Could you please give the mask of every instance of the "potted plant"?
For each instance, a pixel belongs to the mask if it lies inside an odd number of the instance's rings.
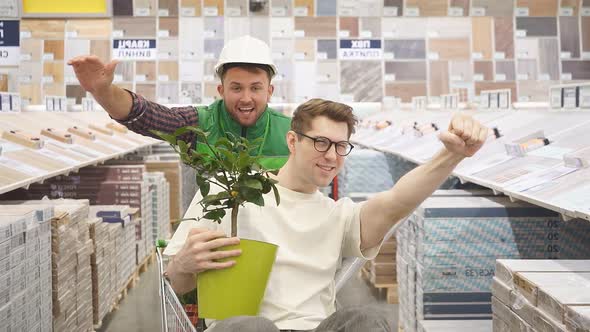
[[[197,171],[196,179],[202,198],[199,203],[203,209],[203,215],[192,219],[196,220],[207,219],[220,223],[229,209],[231,216],[231,237],[237,236],[238,210],[246,203],[252,203],[264,207],[264,195],[273,191],[276,204],[281,203],[275,179],[270,178],[269,171],[264,169],[259,163],[261,156],[251,156],[251,151],[257,151],[262,142],[262,138],[251,141],[243,137],[237,137],[228,132],[228,137],[221,137],[213,144],[208,142],[207,133],[196,127],[187,126],[179,129],[171,134],[155,131],[155,134],[170,144],[179,155],[183,162]],[[241,238],[239,246],[226,247],[221,250],[242,249],[242,255],[235,257],[236,265],[228,269],[207,271],[199,274],[197,280],[197,293],[200,318],[223,319],[240,315],[257,315],[258,311],[276,255],[277,246],[269,243]],[[190,132],[194,133],[202,147],[197,149],[193,148],[190,143],[183,141],[179,137]],[[219,190],[211,193],[212,184]]]

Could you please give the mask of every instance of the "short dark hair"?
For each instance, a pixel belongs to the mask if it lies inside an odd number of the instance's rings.
[[[271,66],[262,64],[248,63],[237,62],[235,63],[229,63],[222,65],[218,71],[218,75],[223,83],[223,81],[225,76],[228,70],[234,68],[238,67],[255,74],[259,70],[263,70],[267,75],[270,83],[275,73]]]
[[[355,132],[355,125],[357,124],[358,120],[354,114],[351,106],[342,103],[316,98],[308,101],[298,106],[294,112],[291,124],[291,130],[298,132],[307,132],[311,127],[311,123],[313,119],[319,116],[325,116],[330,119],[337,122],[346,122],[348,129],[348,138]]]

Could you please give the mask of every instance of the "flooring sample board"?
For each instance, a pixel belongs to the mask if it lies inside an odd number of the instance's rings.
[[[582,0],[561,0],[560,3],[560,11],[567,10],[571,10],[571,14],[574,16],[578,16],[579,10],[582,3]],[[559,14],[562,15],[564,14]]]
[[[86,92],[81,86],[77,85],[67,85],[66,88],[66,96],[69,98],[74,98],[76,104],[81,104],[82,102],[82,98],[86,97]]]
[[[248,35],[250,31],[250,19],[247,17],[227,17],[225,20],[226,24],[225,29],[225,38],[228,40],[239,37],[239,36]],[[275,35],[275,30],[272,30],[272,34]],[[270,27],[273,29],[275,28],[272,26]]]
[[[203,62],[203,71],[204,77],[202,78],[206,81],[213,81],[217,79],[217,76],[214,68],[217,62],[216,60],[212,59],[208,59]]]
[[[203,0],[203,15],[206,16],[218,16],[223,17],[224,15],[224,0]]]
[[[517,38],[515,42],[515,53],[517,59],[539,59],[539,38]]]
[[[194,104],[192,103],[200,104],[201,102],[201,83],[182,83],[181,88],[181,98],[184,98],[179,102],[183,103],[187,103]]]
[[[542,37],[557,36],[557,22],[556,17],[516,17],[516,31],[525,31],[526,36],[537,37]]]
[[[460,17],[436,17],[436,18],[427,18],[427,35],[431,38],[471,38],[472,30],[472,24],[471,19]]]
[[[403,0],[384,0],[384,14],[386,10],[390,10],[394,8],[395,13],[387,15],[390,16],[403,16]]]
[[[0,74],[0,91],[4,92],[8,92],[8,75],[4,74]]]
[[[224,40],[222,39],[206,39],[204,42],[204,52],[205,58],[210,59],[218,59],[222,49],[224,45]]]
[[[134,0],[133,7],[134,5],[134,15],[137,16],[156,16],[158,12],[157,9],[156,4],[156,0]]]
[[[136,68],[135,81],[140,82],[144,81],[151,82],[157,80],[156,67],[156,62],[150,61],[136,61]]]
[[[383,0],[338,0],[338,14],[341,16],[351,16],[370,17],[374,17],[381,16],[381,9],[383,5]]]
[[[474,74],[479,76],[480,80],[487,81],[491,81],[494,79],[494,75],[493,62],[491,61],[474,61]]]
[[[102,61],[106,62],[111,60],[111,44],[110,40],[91,40],[90,43],[90,54],[96,55]]]
[[[64,40],[45,40],[44,43],[44,58],[46,61],[48,56],[50,59],[50,61],[55,60],[64,60],[64,50],[65,52]]]
[[[64,83],[64,63],[60,61],[61,62],[43,62],[43,79],[44,83]]]
[[[322,82],[324,83],[318,83],[316,86],[317,95],[321,96],[325,96],[324,98],[331,100],[338,100],[340,97],[340,90],[338,84],[334,83],[326,83]]]
[[[281,60],[275,62],[278,71],[277,74],[279,76],[275,77],[278,81],[294,81],[295,79],[294,66],[294,62],[289,60]]]
[[[248,0],[226,0],[226,10],[228,18],[231,17],[246,17],[248,14],[249,8],[248,4]]]
[[[41,61],[43,53],[43,49],[44,41],[39,39],[32,39],[28,38],[26,39],[21,39],[20,46],[21,59],[24,61],[30,61],[37,62]]]
[[[323,1],[318,1],[316,9],[316,15],[319,16],[336,16],[337,14],[337,1],[335,0],[325,0]]]
[[[449,65],[448,61],[429,61],[429,96],[438,96],[449,93]]]
[[[133,82],[135,78],[135,63],[131,61],[122,61],[117,64],[117,65],[115,69],[115,77],[121,78],[120,79],[120,81],[127,82]]]
[[[270,43],[271,35],[269,28],[270,24],[270,19],[266,17],[254,17],[250,19],[250,35],[255,38],[257,38],[267,43]]]
[[[567,73],[571,73],[572,80],[590,80],[590,60],[562,60],[562,72],[563,74]]]
[[[451,81],[469,82],[473,82],[473,67],[470,61],[450,61],[450,75]]]
[[[202,1],[200,0],[180,0],[180,12],[181,16],[189,17],[194,16],[201,16],[202,12]]]
[[[580,41],[579,24],[578,17],[571,17],[561,16],[559,18],[560,38],[561,52],[567,52],[571,58],[580,58]]]
[[[286,102],[290,100],[294,100],[295,95],[294,90],[293,84],[289,82],[280,82],[278,83],[274,83],[275,89],[272,98],[277,100],[280,102]]]
[[[514,26],[512,17],[494,17],[494,32],[495,48],[495,52],[501,52],[504,56],[504,58],[514,58]]]
[[[251,16],[263,16],[267,17],[269,16],[270,8],[270,3],[268,2],[262,2],[254,0],[249,0],[249,6],[248,4],[249,14]]]
[[[271,12],[271,16],[280,17],[284,16],[288,17],[292,16],[292,9],[293,1],[289,0],[275,0],[270,2],[272,7]]]
[[[315,58],[316,39],[311,39],[305,38],[307,39],[295,39],[295,51],[294,56],[295,60],[309,61],[313,61]]]
[[[420,16],[430,17],[431,16],[447,16],[448,12],[448,0],[405,0],[406,11],[409,8],[418,8]]]
[[[426,38],[427,33],[425,28],[423,27],[427,26],[427,19],[423,18],[386,18],[388,17],[382,19],[382,33],[384,38],[414,39],[422,39]]]
[[[114,0],[116,1],[112,1],[113,5],[113,15],[116,16],[133,16],[133,0]]]
[[[203,77],[204,73],[203,68],[203,62],[199,61],[183,61],[182,64],[182,69],[180,72],[180,80],[190,82],[199,82],[203,81]]]
[[[292,59],[293,55],[295,51],[295,45],[293,39],[274,39],[271,44],[271,48],[272,54],[274,59]]]
[[[293,14],[297,16],[313,16],[315,11],[314,2],[314,0],[294,0],[293,3]]]
[[[205,32],[206,38],[212,39],[219,38],[224,38],[224,16],[218,17],[205,17],[203,20],[203,28]]]
[[[30,32],[31,38],[48,39],[65,39],[65,20],[45,19],[22,19],[20,22],[20,32],[26,31]]]
[[[337,37],[337,26],[336,17],[295,17],[295,31],[304,31],[304,37],[333,38]]]
[[[179,36],[180,46],[180,55],[182,59],[191,60],[203,60],[203,39],[204,23],[202,18],[194,17],[182,17],[180,20],[180,32]]]
[[[24,83],[19,83],[19,91],[21,98],[25,104],[42,104],[41,97],[41,88],[40,83],[34,83],[30,84]],[[34,82],[41,82],[39,80]]]
[[[493,0],[472,0],[471,4],[471,8],[472,14],[474,11],[483,10],[483,16],[505,17],[512,19],[513,14],[514,10],[514,0],[505,0],[501,1]]]
[[[294,21],[292,18],[276,17],[272,17],[270,20],[270,24],[271,36],[274,38],[289,38],[293,37],[294,25]]]
[[[354,38],[359,36],[359,18],[357,17],[340,17],[339,20],[339,35],[344,37],[342,38]]]
[[[113,34],[122,34],[122,37],[127,38],[149,38],[147,37],[156,38],[156,17],[115,17],[113,20]]]
[[[425,40],[421,39],[413,39],[411,40],[384,40],[384,52],[386,55],[388,53],[392,54],[394,59],[426,59]]]
[[[314,62],[310,61],[296,61],[293,66],[294,72],[295,77],[294,82],[302,81],[303,80],[310,83],[308,84],[294,84],[294,94],[295,100],[299,102],[307,100],[311,98],[315,95],[315,90],[316,80],[310,80],[309,78],[316,78],[316,67]]]
[[[338,40],[331,39],[328,39],[324,40],[317,40],[317,47],[318,59],[320,59],[324,57],[323,55],[320,56],[320,54],[324,54],[326,59],[337,59],[338,48],[337,41]]]
[[[323,62],[318,62],[316,66],[316,78],[317,82],[328,83],[338,83],[338,73],[339,75],[338,63],[335,61],[325,61]]]
[[[158,0],[158,16],[169,16],[174,17],[178,16],[179,0]]]
[[[424,81],[427,79],[426,70],[426,61],[413,61],[393,62],[389,62],[385,61],[385,75],[395,75],[395,81]]]
[[[517,62],[517,80],[537,80],[537,66],[538,68],[537,60],[533,59],[518,59]]]
[[[157,100],[166,103],[179,104],[179,82],[159,82],[157,89]]]
[[[535,102],[549,102],[549,90],[550,86],[554,85],[559,84],[559,81],[543,81],[528,80],[524,81],[518,81],[518,94],[519,100]]]
[[[179,81],[179,71],[178,62],[174,61],[160,61],[158,64],[158,81]]]
[[[549,39],[543,38],[539,40],[539,75],[544,76],[544,74],[548,74],[551,80],[559,80],[559,55],[558,40],[553,38]]]
[[[90,54],[90,41],[83,39],[69,39],[71,40],[66,40],[65,45],[65,50],[64,59],[67,61],[77,56],[86,55]],[[66,66],[66,71],[74,76],[75,76],[73,70],[72,66]]]
[[[493,18],[489,17],[472,17],[472,52],[481,54],[481,58],[487,60],[492,59],[493,55],[492,35],[493,27]]]
[[[64,96],[66,93],[65,87],[62,80],[61,82],[55,83],[44,84],[42,90],[43,95],[62,96]]]
[[[178,17],[160,17],[159,20],[159,24],[158,33],[160,37],[163,36],[163,32],[166,31],[167,36],[164,37],[178,37],[179,29],[179,21]]]
[[[470,0],[450,0],[450,7],[453,8],[461,8],[463,12],[462,15],[463,16],[469,16],[470,14]]]
[[[106,39],[110,36],[112,29],[112,21],[109,19],[69,19],[66,23],[66,33],[68,38],[99,39]]]
[[[43,71],[43,67],[41,63],[37,62],[21,62],[19,67],[19,71],[20,81],[24,83],[31,82],[40,83],[42,80]]]
[[[206,82],[204,83],[203,98],[203,103],[210,104],[217,98],[219,98],[219,94],[217,90],[217,83]]]
[[[475,91],[476,95],[480,95],[482,90],[490,90],[507,89],[511,89],[511,96],[512,102],[517,101],[516,84],[515,82],[511,82],[505,81],[507,82],[475,82]]]
[[[373,17],[360,17],[360,26],[359,33],[362,38],[381,38],[381,19]]]
[[[157,43],[158,53],[158,58],[163,60],[172,59],[177,59],[179,56],[179,40],[175,38],[165,39],[159,39]]]
[[[382,68],[381,61],[341,61],[340,66],[341,70],[340,74],[341,80],[341,93],[344,94],[354,95],[354,102],[378,102],[382,100],[382,89],[375,89],[374,87],[381,87],[383,83],[382,74]]]
[[[149,100],[154,101],[156,100],[156,85],[154,84],[136,84],[136,93],[144,97]]]
[[[558,16],[558,4],[559,0],[516,0],[516,8],[527,9],[528,11],[528,16]]]
[[[431,58],[435,54],[436,54],[435,58],[442,60],[469,60],[471,57],[470,47],[470,43],[469,39],[440,39],[429,39],[428,53],[429,51],[428,57]]]
[[[515,65],[514,61],[496,61],[496,80],[502,80],[513,81],[516,79],[515,70]],[[499,78],[499,75],[503,75],[503,79]]]

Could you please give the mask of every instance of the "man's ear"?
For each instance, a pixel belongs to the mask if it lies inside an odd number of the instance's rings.
[[[286,133],[286,141],[291,155],[295,153],[295,143],[297,140],[297,135],[293,130],[292,132],[291,130]]]
[[[274,85],[270,84],[268,90],[267,104],[268,103],[269,103],[274,92]]]
[[[217,90],[221,98],[223,99],[224,97],[223,92],[224,94],[224,89],[223,84],[219,84],[217,87]]]

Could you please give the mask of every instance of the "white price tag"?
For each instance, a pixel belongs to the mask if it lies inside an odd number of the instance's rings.
[[[484,75],[482,74],[474,74],[474,81],[483,81],[484,79]]]
[[[518,80],[527,80],[529,79],[529,75],[527,74],[518,74],[517,77]]]
[[[436,52],[429,52],[428,55],[428,59],[433,60],[439,60],[439,54]]]
[[[501,73],[497,73],[495,76],[495,80],[498,81],[505,81],[506,79],[506,75]]]
[[[218,7],[208,6],[203,8],[203,15],[206,16],[218,16]]]
[[[241,16],[241,8],[237,7],[227,7],[226,10],[226,15],[232,17],[236,17]]]
[[[162,53],[158,53],[158,58],[162,60],[163,59],[169,59],[171,54],[169,53],[164,52]]]
[[[214,38],[215,36],[215,31],[213,30],[205,30],[203,33],[204,38]]]
[[[294,36],[295,37],[305,37],[305,31],[303,30],[296,30],[293,32]]]
[[[519,102],[528,102],[530,101],[530,97],[528,96],[519,96],[518,99]]]
[[[42,82],[45,83],[53,83],[54,81],[54,77],[52,76],[43,76],[42,78]]]
[[[161,16],[169,16],[169,10],[167,9],[159,9],[158,11],[158,15]]]
[[[305,60],[306,54],[307,53],[297,52],[295,53],[294,54],[294,59],[297,60]]]
[[[404,12],[404,16],[415,17],[421,16],[420,15],[420,11],[418,7],[406,7],[406,9]]]
[[[398,16],[398,7],[390,6],[385,6],[387,7],[383,7],[383,16]]]
[[[486,11],[484,7],[472,7],[471,10],[471,16],[486,16]]]
[[[570,59],[571,57],[571,52],[561,52],[560,55],[561,59]]]
[[[462,16],[464,15],[464,11],[462,7],[449,7],[448,12],[448,16],[452,16],[457,17]]]
[[[476,59],[481,59],[483,58],[483,54],[479,52],[475,52],[473,53],[472,54],[472,58],[478,60]]]
[[[284,36],[284,31],[282,30],[273,30],[271,34],[273,38],[280,38]]]
[[[147,80],[147,76],[143,74],[138,74],[140,75],[135,75],[135,81],[140,82],[145,82]]]
[[[149,16],[150,14],[150,9],[148,8],[136,8],[135,11],[135,16]]]
[[[350,31],[346,30],[341,30],[338,32],[338,36],[341,38],[348,38],[350,35]]]
[[[116,38],[120,38],[124,36],[124,31],[122,30],[113,30],[112,33],[113,37]]]
[[[384,76],[384,80],[387,81],[395,81],[396,79],[396,78],[395,74],[385,74]]]
[[[209,81],[214,81],[215,78],[214,75],[204,75],[203,80],[206,81],[211,82]]]
[[[23,61],[31,61],[32,57],[32,54],[28,53],[22,53],[20,56],[20,60]]]
[[[525,16],[529,16],[529,8],[527,7],[518,7],[517,9],[516,7],[515,15],[521,17]]]
[[[354,10],[351,8],[340,8],[339,12],[340,16],[354,16]]]
[[[383,53],[383,58],[387,60],[390,60],[395,58],[395,56],[393,52],[385,52],[387,53]]]
[[[167,38],[171,35],[170,34],[169,30],[159,30],[158,33],[158,37],[163,38]]]
[[[301,7],[295,7],[293,10],[294,17],[295,16],[308,16],[308,7],[303,7],[299,6]]]
[[[372,38],[372,32],[370,31],[365,30],[360,32],[360,37],[363,38]]]
[[[462,81],[463,79],[463,75],[451,75],[450,78],[451,81]]]
[[[278,17],[286,16],[287,14],[287,8],[283,7],[273,7],[271,11],[271,15],[274,16],[280,16]]]
[[[529,55],[527,51],[522,51],[517,54],[517,58],[520,59],[525,59],[529,57]]]
[[[516,30],[515,33],[516,37],[526,37],[527,35],[527,31],[525,30]]]
[[[44,53],[43,56],[43,60],[48,61],[53,61],[54,59],[54,54],[52,53]]]
[[[158,80],[164,82],[168,82],[169,80],[169,76],[167,75],[159,75],[158,78]]]
[[[494,59],[505,59],[505,53],[503,52],[495,52],[494,55]]]
[[[78,36],[78,32],[76,31],[67,31],[66,33],[66,37],[69,38],[77,38]]]
[[[324,60],[328,59],[328,56],[326,52],[318,52],[316,56],[318,60]]]
[[[559,15],[562,16],[573,16],[574,14],[574,9],[571,7],[561,7],[559,11]]]
[[[562,73],[561,76],[561,80],[571,81],[572,79],[572,74],[570,73]]]
[[[383,37],[386,38],[394,38],[397,34],[397,32],[395,31],[383,31]]]
[[[20,31],[20,38],[23,39],[31,38],[32,36],[31,32],[29,31]]]
[[[192,7],[182,7],[181,10],[181,15],[184,16],[195,16],[196,14],[196,9]]]
[[[538,79],[542,81],[546,81],[550,80],[550,75],[547,73],[543,73],[539,74],[539,75]]]
[[[580,12],[581,14],[581,16],[590,16],[590,7],[582,7]]]
[[[19,76],[19,81],[22,83],[30,83],[32,80],[32,76],[28,75],[21,75],[23,76]]]

